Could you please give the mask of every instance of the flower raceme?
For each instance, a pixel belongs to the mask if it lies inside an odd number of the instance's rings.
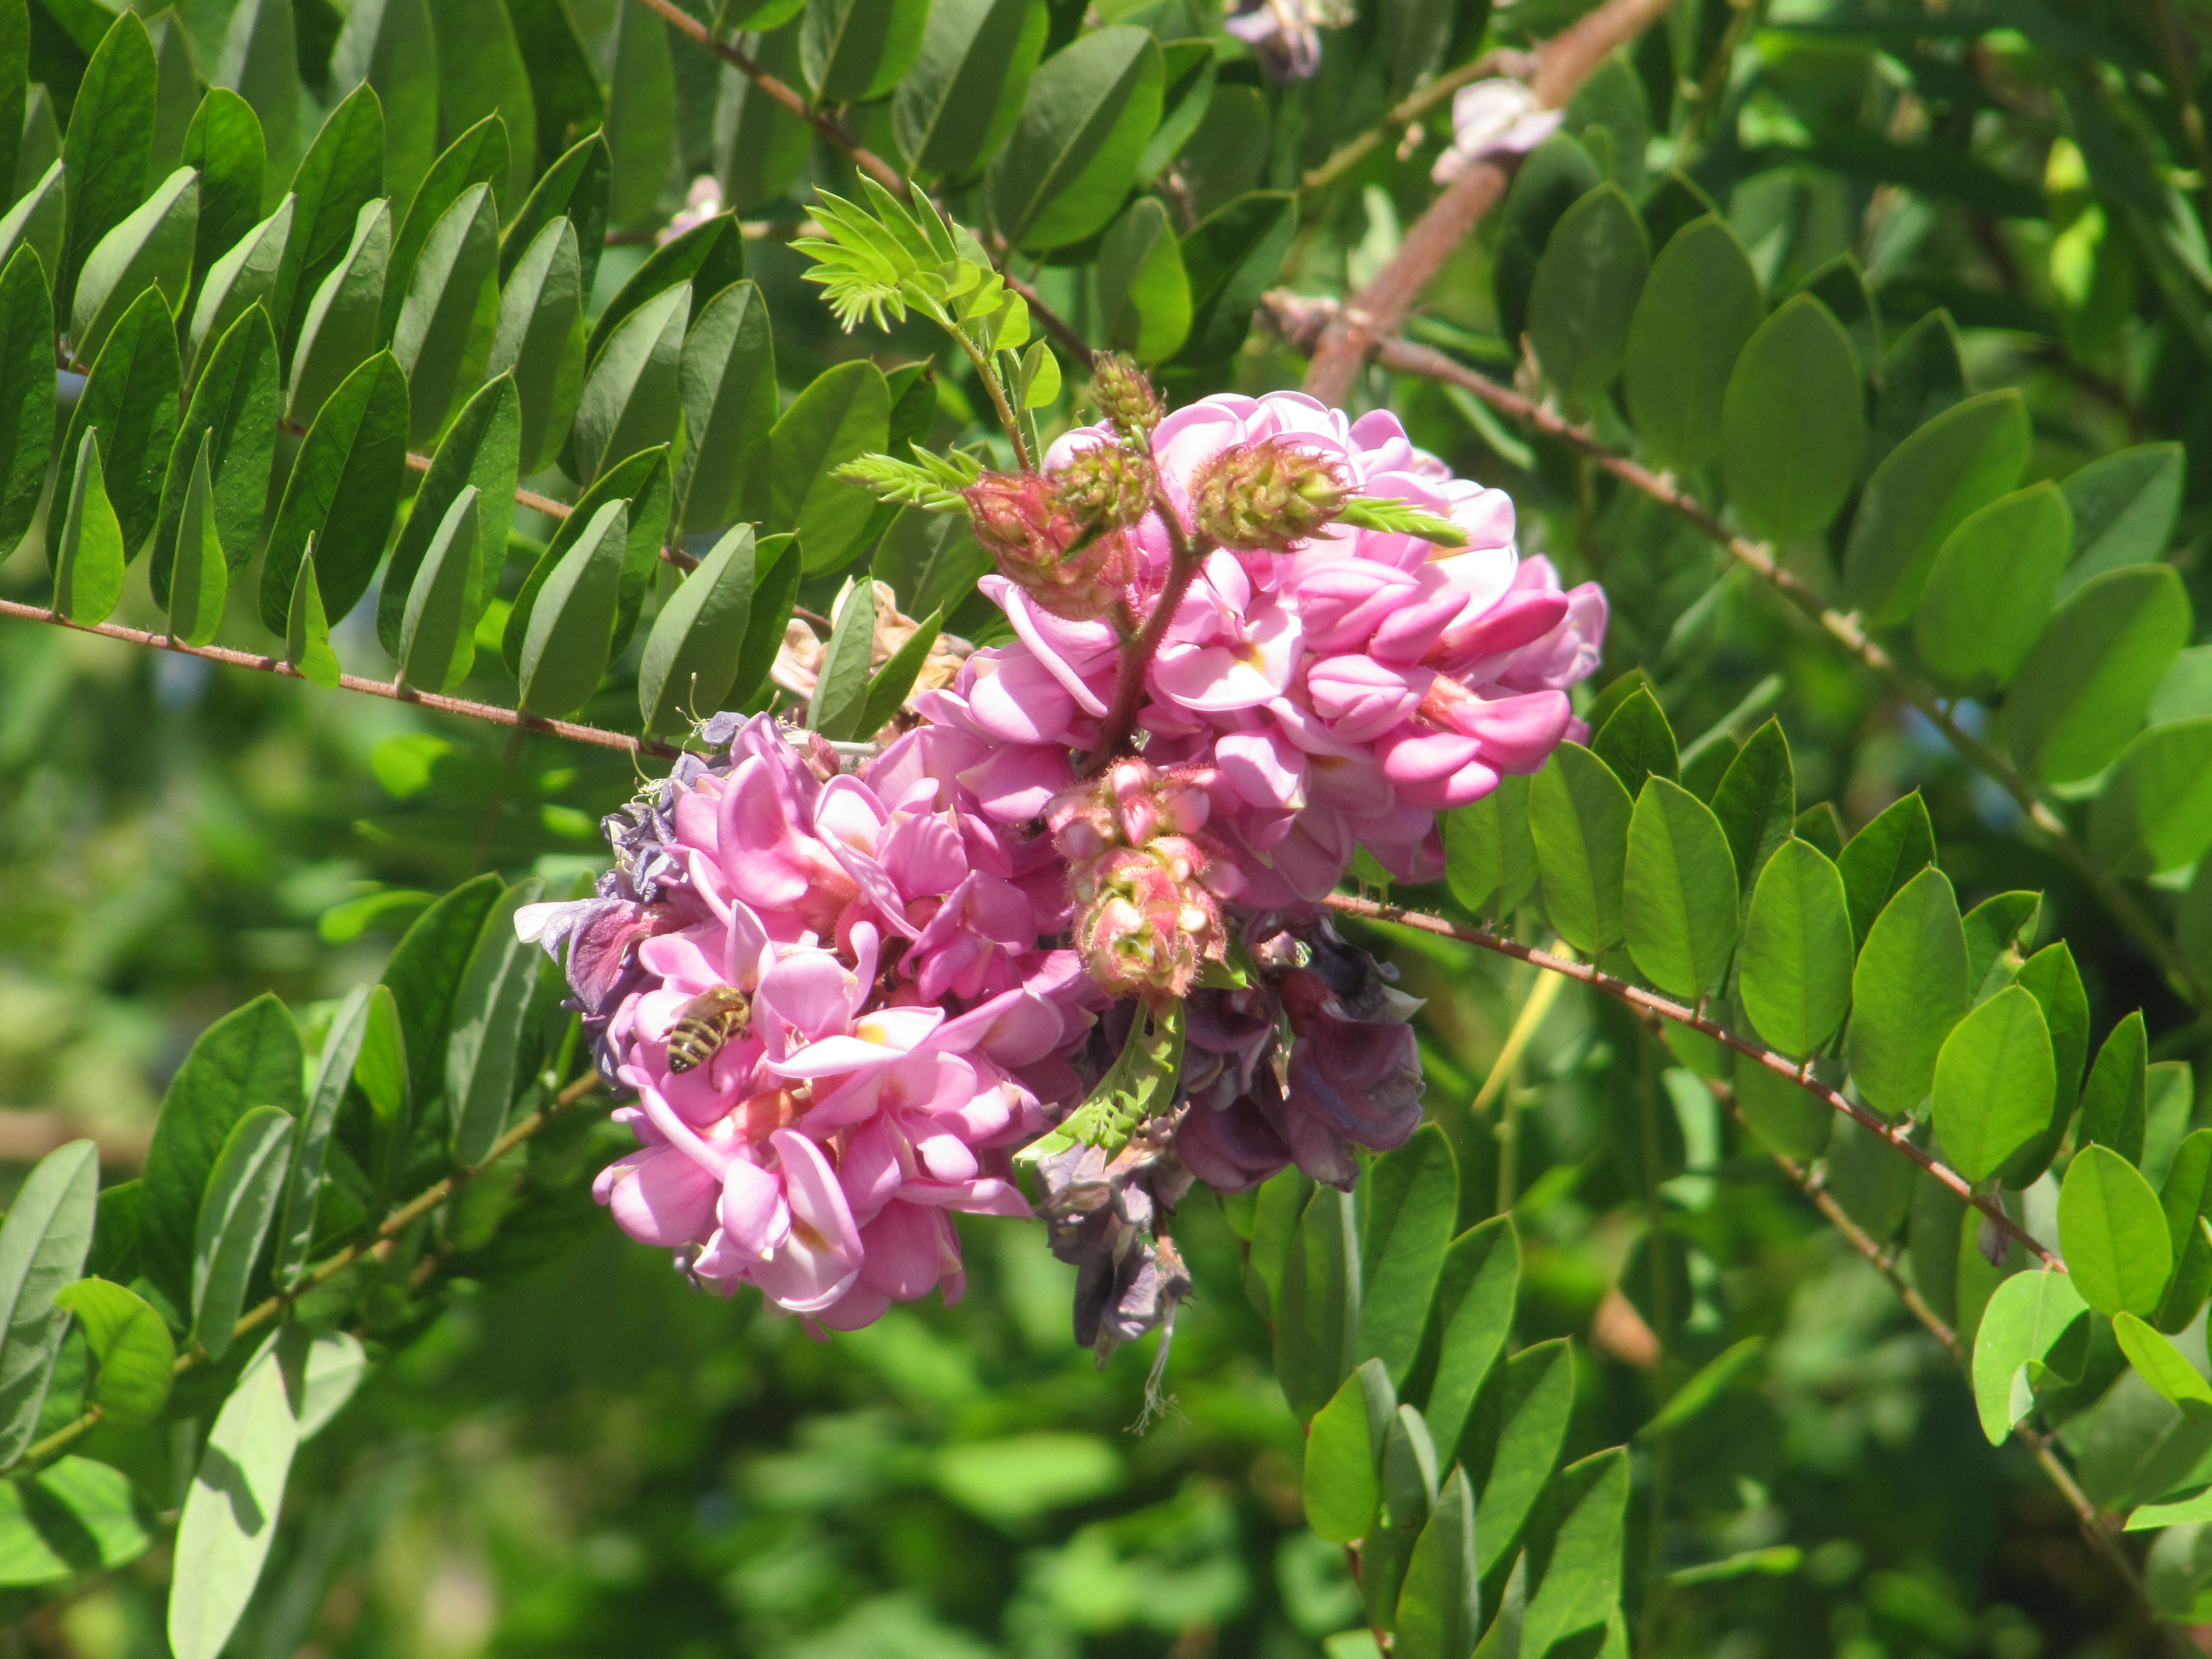
[[[603,1071],[633,1097],[617,1113],[640,1146],[600,1175],[597,1194],[634,1238],[672,1249],[696,1283],[729,1295],[745,1284],[817,1328],[852,1328],[936,1287],[952,1300],[963,1286],[955,1214],[1044,1215],[1054,1251],[1078,1266],[1077,1334],[1103,1352],[1171,1316],[1188,1280],[1161,1223],[1193,1179],[1237,1191],[1289,1166],[1348,1187],[1359,1149],[1400,1146],[1421,1121],[1413,1009],[1388,969],[1335,936],[1318,907],[1362,846],[1400,877],[1429,879],[1443,868],[1436,815],[1538,767],[1577,722],[1566,691],[1595,668],[1607,612],[1595,585],[1565,591],[1547,561],[1516,556],[1511,503],[1418,452],[1387,412],[1352,419],[1297,394],[1217,395],[1164,416],[1142,375],[1109,360],[1099,366],[1109,422],[1064,434],[1037,474],[986,475],[964,494],[975,532],[1001,565],[983,584],[1015,637],[967,656],[949,684],[915,696],[916,723],[854,773],[820,739],[762,717],[716,716],[658,789],[607,822],[617,863],[590,900],[529,907],[517,926],[565,960]],[[1406,504],[1429,519],[1357,514],[1360,501]],[[1017,1179],[1033,1168],[1036,1212]]]

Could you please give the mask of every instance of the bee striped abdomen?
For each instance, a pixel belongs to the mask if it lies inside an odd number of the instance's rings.
[[[666,1039],[669,1072],[675,1073],[688,1072],[708,1062],[727,1042],[743,1032],[750,1024],[750,1000],[745,993],[732,987],[715,987],[688,1001],[671,1026]]]

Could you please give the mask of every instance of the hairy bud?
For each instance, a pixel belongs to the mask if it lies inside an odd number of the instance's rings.
[[[1126,541],[1116,531],[1101,534],[1066,510],[1054,480],[1037,474],[987,473],[964,493],[976,539],[995,557],[1000,571],[1047,611],[1074,621],[1088,620],[1104,614],[1130,580],[1133,559]]]
[[[1340,468],[1330,461],[1279,438],[1225,449],[1206,464],[1193,482],[1192,500],[1200,532],[1223,547],[1287,552],[1339,516],[1349,495]]]
[[[1109,530],[1134,527],[1151,508],[1157,473],[1149,455],[1105,441],[1083,449],[1052,477],[1061,507],[1085,526]]]
[[[1115,996],[1137,996],[1156,1006],[1188,997],[1205,962],[1225,958],[1226,937],[1218,902],[1203,879],[1212,861],[1194,841],[1181,836],[1162,836],[1139,848],[1113,848],[1079,870],[1074,884],[1079,908],[1074,941],[1093,979]]]
[[[1092,397],[1103,419],[1134,444],[1145,445],[1165,413],[1165,404],[1146,375],[1131,358],[1115,352],[1094,353]]]

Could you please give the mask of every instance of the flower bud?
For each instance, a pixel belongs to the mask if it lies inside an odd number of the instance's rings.
[[[1114,530],[1136,526],[1150,509],[1157,474],[1149,456],[1110,442],[1102,442],[1085,448],[1051,477],[1060,505],[1073,519],[1088,528]]]
[[[1129,582],[1133,563],[1126,539],[1117,532],[1090,532],[1061,503],[1054,480],[1036,474],[988,473],[965,491],[975,538],[994,556],[1001,573],[1025,591],[1042,609],[1070,620],[1089,620],[1104,614]]]
[[[1143,447],[1165,413],[1164,404],[1147,377],[1131,358],[1115,352],[1094,353],[1092,397],[1103,419],[1132,441]]]
[[[1115,997],[1137,996],[1157,1006],[1188,996],[1206,962],[1225,959],[1226,937],[1218,902],[1202,879],[1208,860],[1195,842],[1168,836],[1142,848],[1113,849],[1077,873],[1075,943],[1092,978]]]
[[[1202,534],[1225,548],[1287,551],[1309,538],[1340,514],[1348,494],[1340,470],[1331,461],[1279,438],[1225,449],[1206,464],[1194,481],[1191,494],[1197,525]]]

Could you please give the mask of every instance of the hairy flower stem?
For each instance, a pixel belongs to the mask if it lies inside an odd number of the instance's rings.
[[[1194,543],[1164,489],[1155,489],[1154,507],[1166,527],[1172,549],[1167,580],[1137,637],[1121,648],[1114,696],[1098,744],[1078,769],[1079,776],[1095,776],[1115,757],[1128,751],[1145,696],[1145,683],[1152,663],[1183,599],[1211,548],[1201,538]]]
[[[1363,897],[1335,893],[1324,901],[1328,907],[1346,915],[1395,924],[1470,944],[1577,980],[1644,1013],[1693,1029],[1801,1087],[1904,1155],[1956,1196],[1984,1214],[1997,1229],[2023,1246],[2046,1267],[2065,1272],[2065,1263],[2008,1214],[1996,1194],[1978,1192],[1971,1182],[1910,1140],[1911,1121],[1890,1121],[1819,1081],[1806,1068],[1728,1030],[1698,1012],[1591,967],[1522,944],[1492,932]]]
[[[2212,981],[2174,946],[2147,910],[2094,857],[2012,762],[1960,726],[1952,708],[1869,636],[1856,614],[1838,611],[1805,581],[1780,566],[1770,545],[1733,534],[1711,511],[1680,489],[1673,480],[1604,447],[1584,428],[1573,425],[1552,409],[1463,366],[1438,350],[1399,337],[1382,342],[1376,358],[1383,367],[1462,387],[1502,413],[1580,452],[1626,483],[1683,518],[1763,580],[1899,697],[1911,704],[1937,727],[1966,761],[1999,784],[2098,897],[2103,907],[2152,957],[2178,994],[2197,1008],[2212,1013]],[[1269,313],[1292,338],[1313,327],[1313,302],[1286,295],[1270,295]]]
[[[387,1255],[398,1236],[603,1085],[605,1081],[593,1071],[566,1085],[549,1103],[514,1125],[495,1143],[480,1164],[454,1171],[392,1212],[370,1237],[351,1243],[307,1272],[291,1290],[272,1297],[243,1314],[233,1327],[232,1341],[282,1316],[302,1294],[318,1287],[366,1256]],[[103,1413],[95,1404],[78,1418],[30,1446],[1,1473],[40,1461],[67,1446],[98,1424]],[[177,1355],[173,1373],[179,1376],[206,1362],[205,1351],[195,1346]]]

